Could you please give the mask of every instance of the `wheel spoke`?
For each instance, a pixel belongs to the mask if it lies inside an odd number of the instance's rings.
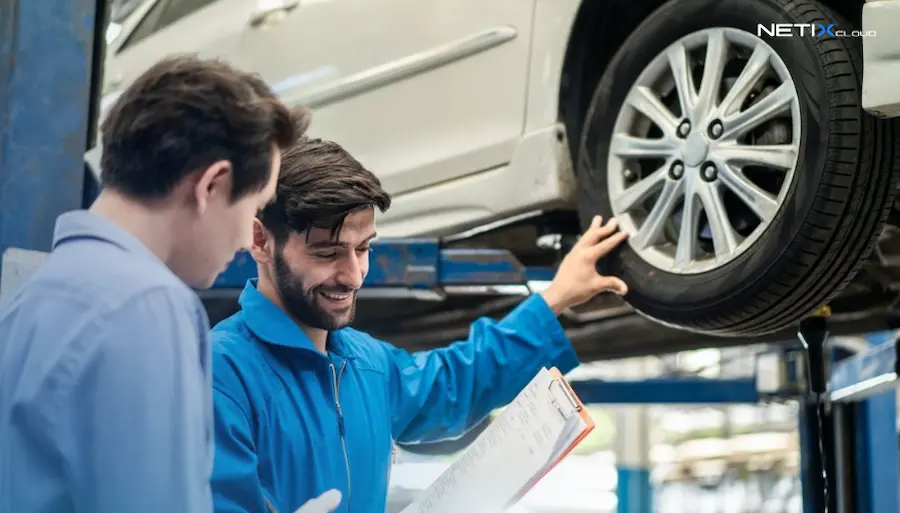
[[[726,258],[734,252],[738,245],[737,236],[728,218],[727,213],[718,188],[714,185],[701,182],[696,189],[701,201],[712,235],[715,254],[717,260]]]
[[[676,44],[667,53],[668,61],[675,83],[682,114],[684,116],[689,116],[693,112],[697,97],[690,66],[687,51],[683,44]]]
[[[759,216],[760,220],[767,221],[773,219],[779,207],[779,205],[776,197],[764,190],[760,188],[746,177],[740,169],[726,165],[720,165],[719,170],[718,177],[737,197]]]
[[[720,105],[719,110],[718,117],[725,117],[730,116],[737,112],[744,101],[753,88],[766,71],[769,63],[770,55],[768,50],[764,45],[760,44],[755,47],[751,56],[746,63],[744,68],[730,89]]]
[[[761,124],[787,111],[794,99],[794,91],[792,82],[785,82],[758,102],[752,105],[742,112],[723,119],[724,131],[721,139],[734,139],[755,128]]]
[[[715,154],[725,162],[740,165],[758,165],[776,169],[787,170],[794,168],[797,156],[797,149],[791,145],[720,145],[715,150]]]
[[[682,194],[683,188],[683,181],[666,181],[660,194],[645,221],[632,240],[635,247],[639,249],[645,249],[657,243],[661,238],[666,222],[669,218]]]
[[[612,199],[613,207],[614,212],[619,215],[630,211],[643,202],[653,194],[663,187],[668,173],[668,164],[661,167],[646,177],[640,180],[629,187]]]
[[[706,116],[709,111],[714,108],[719,96],[720,88],[728,58],[729,45],[723,30],[716,30],[710,34],[707,45],[703,74],[697,100],[693,114],[699,119]]]
[[[646,116],[661,129],[666,137],[675,138],[676,136],[677,120],[671,112],[660,100],[650,88],[643,86],[635,87],[628,101],[631,106]]]
[[[752,246],[780,213],[785,188],[792,188],[801,149],[797,139],[803,122],[796,115],[801,97],[782,59],[772,46],[736,28],[722,27],[694,30],[655,55],[632,84],[616,118],[610,118],[612,138],[605,153],[608,197],[612,212],[630,232],[630,247],[648,264],[672,273],[691,275],[718,269]],[[658,170],[646,165],[650,162],[666,162]],[[761,131],[770,127],[778,129],[762,138]],[[637,160],[644,164],[644,169],[635,168]],[[598,172],[604,164],[597,162]]]
[[[611,146],[611,153],[621,158],[669,158],[676,148],[676,143],[666,138],[654,139],[650,139],[635,137],[622,133],[613,135]]]
[[[696,257],[697,253],[699,229],[699,219],[701,211],[698,198],[695,192],[693,182],[685,187],[686,189],[681,223],[674,261],[675,266],[679,268],[687,268]]]

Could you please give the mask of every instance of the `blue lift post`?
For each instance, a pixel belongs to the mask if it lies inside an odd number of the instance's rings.
[[[854,468],[852,479],[843,488],[850,490],[849,497],[837,497],[840,502],[854,508],[850,511],[878,513],[900,511],[900,472],[896,456],[900,450],[898,445],[896,389],[900,383],[898,379],[899,345],[891,333],[877,333],[866,337],[872,348],[865,352],[834,363],[828,385],[828,396],[838,412],[849,411],[848,422],[842,426],[848,439],[843,447],[846,457],[836,465]],[[810,430],[810,426],[801,424],[801,432]],[[842,451],[836,450],[834,455],[840,455]]]
[[[87,144],[88,126],[92,117],[93,58],[96,46],[94,39],[98,0],[0,0],[0,127],[0,257],[10,247],[43,251],[49,250],[56,217],[63,212],[81,207],[85,175],[83,157]]]

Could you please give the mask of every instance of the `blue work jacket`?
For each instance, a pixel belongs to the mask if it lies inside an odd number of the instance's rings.
[[[310,340],[287,314],[261,294],[250,281],[239,298],[241,310],[212,329],[215,436],[216,449],[212,485],[216,513],[293,513],[299,506],[328,489],[337,487],[344,495],[339,513],[384,513],[394,442],[432,441],[460,435],[498,407],[508,404],[543,366],[556,366],[565,373],[577,366],[578,359],[557,318],[540,295],[533,295],[500,321],[484,318],[473,323],[468,340],[444,348],[411,354],[349,327],[329,334],[327,355],[315,350]]]

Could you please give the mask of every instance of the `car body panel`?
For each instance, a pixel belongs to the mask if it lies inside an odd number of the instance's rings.
[[[473,0],[424,2],[399,0],[217,0],[133,44],[129,41],[169,3],[186,0],[147,0],[123,22],[107,62],[103,109],[108,107],[122,89],[153,62],[168,54],[189,52],[226,58],[240,67],[259,73],[288,104],[311,106],[314,116],[311,135],[336,140],[376,173],[395,198],[394,207],[379,219],[384,236],[403,237],[451,233],[531,210],[570,206],[574,190],[570,161],[557,150],[566,143],[562,126],[557,124],[558,88],[568,34],[580,0],[500,0],[489,5]],[[93,149],[86,160],[99,178],[99,149]],[[267,8],[273,15],[252,21],[255,14]],[[341,24],[337,21],[365,18],[366,23]],[[498,198],[500,190],[516,193]],[[209,18],[220,20],[212,30]]]
[[[259,72],[288,102],[309,105],[315,112],[312,134],[337,141],[378,174],[391,194],[404,194],[502,164],[510,159],[515,141],[521,136],[524,120],[532,10],[531,1],[500,0],[486,4],[477,0],[436,0],[428,3],[415,0],[306,0],[283,18],[267,27],[244,31],[235,61],[239,66]],[[283,85],[318,69],[319,79],[292,87]],[[342,29],[338,20],[366,19]]]
[[[900,40],[890,35],[900,26],[900,0],[870,0],[863,5],[862,32],[865,36],[863,50],[863,81],[862,102],[863,108],[874,115],[882,117],[900,117],[900,89],[895,87],[900,71]]]
[[[532,31],[532,49],[529,69],[525,132],[538,130],[560,120],[560,92],[562,83],[564,66],[573,28],[582,0],[537,0],[535,6],[534,27]]]
[[[146,36],[149,25],[161,22],[160,17],[165,17],[171,5],[180,0],[150,0],[138,8],[123,26],[121,37],[110,49],[104,72],[104,107],[108,105],[110,97],[113,97],[154,63],[166,56],[181,53],[195,53],[207,57],[221,57],[229,59],[234,55],[246,21],[253,11],[253,3],[246,0],[216,0],[193,12]],[[208,19],[217,19],[215,24],[208,23]]]

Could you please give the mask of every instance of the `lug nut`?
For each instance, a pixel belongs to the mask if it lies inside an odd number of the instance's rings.
[[[690,134],[691,128],[691,123],[687,120],[685,120],[679,125],[677,131],[680,138],[686,138]]]
[[[717,120],[710,124],[709,130],[709,134],[712,138],[717,139],[723,135],[724,129],[723,124]]]
[[[671,178],[677,180],[682,178],[684,174],[684,165],[680,162],[676,162],[671,166],[669,174]]]
[[[717,180],[717,170],[714,164],[708,163],[702,169],[701,173],[704,180],[710,182]]]
[[[626,181],[631,182],[635,181],[637,178],[637,174],[634,170],[630,168],[626,168],[623,173],[623,175]]]

